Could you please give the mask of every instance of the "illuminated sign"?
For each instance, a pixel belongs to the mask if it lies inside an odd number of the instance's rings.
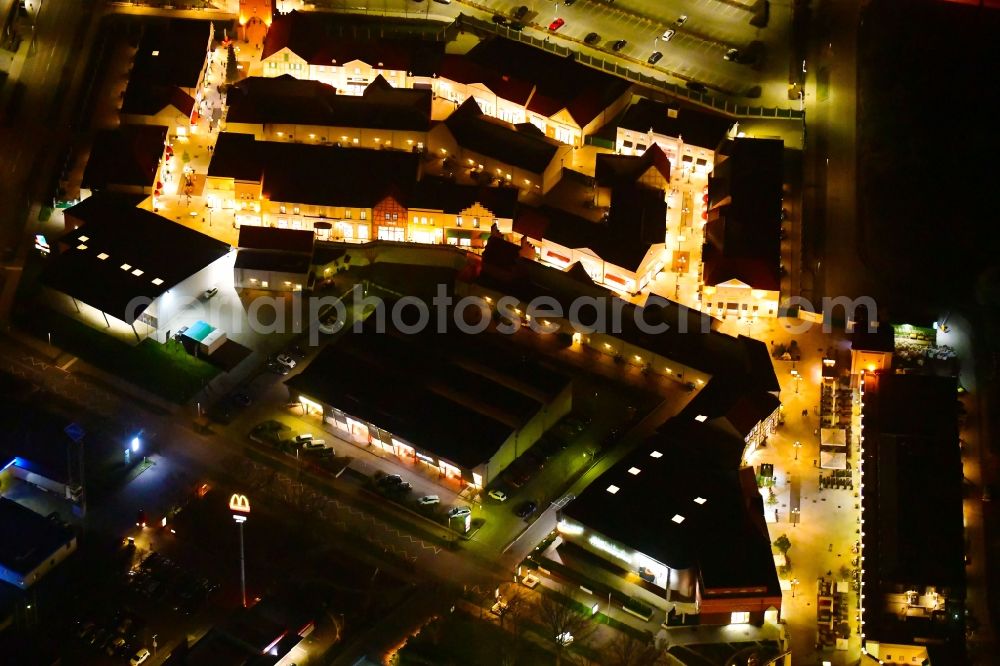
[[[423,460],[430,463],[434,463],[435,459],[431,456],[430,456],[417,452],[416,455],[419,459]]]
[[[600,537],[592,535],[588,540],[590,544],[596,548],[605,552],[625,562],[633,563],[634,554]]]
[[[35,234],[35,248],[43,254],[48,254],[51,249],[47,240],[43,234]]]
[[[242,514],[250,514],[250,504],[246,495],[235,493],[230,498],[229,505],[230,510]]]

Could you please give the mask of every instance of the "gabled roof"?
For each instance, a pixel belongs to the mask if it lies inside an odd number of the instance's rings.
[[[533,132],[521,131],[509,123],[484,115],[474,99],[470,97],[444,121],[444,124],[460,146],[495,159],[512,166],[522,168],[532,173],[540,174],[548,167],[556,155],[561,143]]]
[[[262,182],[263,195],[273,201],[304,204],[355,207],[370,207],[392,192],[405,201],[417,178],[420,156],[406,151],[360,149],[281,142],[255,141],[252,135],[224,132],[219,135],[207,175]]]
[[[631,271],[637,270],[653,244],[664,243],[666,207],[662,191],[645,188],[631,188],[618,191],[613,195],[612,209],[606,221],[594,222],[561,209],[549,206],[535,207],[521,206],[515,224],[515,230],[537,240],[545,239],[571,249],[589,249],[604,261]]]
[[[127,323],[137,318],[149,303],[179,283],[229,253],[230,246],[161,216],[131,205],[129,199],[99,192],[68,210],[66,214],[82,221],[82,226],[59,239],[59,246],[67,248],[49,259],[41,280],[47,286],[67,294]],[[149,299],[144,305],[134,307],[137,299]]]
[[[97,190],[117,185],[152,187],[159,160],[163,154],[168,127],[155,125],[122,125],[117,128],[101,130],[95,133],[92,147],[83,176],[82,187]]]
[[[264,40],[261,56],[263,60],[286,48],[313,65],[340,65],[357,60],[379,69],[417,72],[427,67],[427,61],[436,62],[445,49],[442,42],[408,39],[367,38],[371,30],[384,34],[384,29],[372,25],[360,30],[358,17],[344,17],[332,14],[293,11],[275,17]]]
[[[526,80],[500,72],[494,65],[480,63],[464,55],[454,54],[445,54],[441,61],[437,72],[440,77],[463,84],[482,84],[500,98],[521,105],[526,105],[531,96],[534,89],[534,83],[530,80]]]
[[[446,179],[431,177],[425,177],[418,182],[409,200],[409,207],[432,210],[439,210],[451,214],[460,213],[478,203],[499,218],[513,219],[517,205],[517,189],[508,187],[488,187],[476,185],[460,185]]]
[[[735,121],[727,117],[700,108],[672,103],[664,103],[642,98],[629,108],[618,125],[623,128],[642,133],[651,131],[664,136],[683,139],[684,143],[712,150],[717,147]]]
[[[731,279],[737,279],[755,289],[780,290],[780,219],[784,178],[783,165],[783,142],[779,139],[761,139],[737,138],[727,146],[729,153],[717,159],[709,184],[709,206],[705,246],[703,256],[705,285],[716,285]]]
[[[466,57],[474,63],[499,73],[501,80],[533,82],[535,90],[528,103],[528,110],[549,117],[565,109],[579,127],[584,127],[598,117],[607,107],[630,89],[631,84],[627,81],[575,62],[572,57],[561,57],[531,46],[497,37],[482,41],[467,53]]]
[[[170,104],[186,115],[190,115],[193,105],[193,99],[181,89],[191,89],[197,86],[206,59],[211,31],[211,23],[206,21],[172,19],[168,21],[147,22],[135,54],[133,66],[123,100],[121,112],[125,114],[154,115]]]
[[[630,156],[601,153],[596,156],[595,177],[599,185],[610,187],[617,187],[634,185],[650,168],[655,169],[669,184],[671,169],[670,161],[657,144],[650,146],[641,156]]]
[[[381,76],[377,76],[361,95],[338,95],[333,87],[320,82],[295,78],[287,74],[277,77],[250,77],[233,86],[227,96],[227,122],[255,124],[287,124],[423,131],[430,129],[432,91],[420,89],[394,88]],[[334,142],[338,137],[329,137]]]

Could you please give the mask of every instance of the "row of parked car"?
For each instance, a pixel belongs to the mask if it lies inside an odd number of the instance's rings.
[[[141,633],[145,627],[145,622],[135,614],[125,609],[119,609],[101,621],[90,619],[80,619],[75,623],[74,632],[77,639],[90,648],[98,652],[103,652],[109,657],[130,658],[129,663],[134,666],[144,663],[150,657],[148,649],[140,646]]]
[[[204,605],[211,594],[219,588],[218,584],[196,575],[156,552],[152,552],[142,563],[138,569],[129,572],[129,587],[137,594],[159,604],[165,604],[179,613],[190,616],[198,612]]]

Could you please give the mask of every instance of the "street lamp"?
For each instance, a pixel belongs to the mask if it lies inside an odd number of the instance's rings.
[[[798,460],[799,450],[801,448],[801,444],[798,440],[793,444],[795,451],[795,455],[794,459],[797,461]]]
[[[795,596],[795,587],[799,584],[799,580],[797,578],[793,578],[790,582],[790,584],[792,592],[792,598],[796,597]]]

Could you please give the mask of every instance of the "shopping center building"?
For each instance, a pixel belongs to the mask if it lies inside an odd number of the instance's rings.
[[[572,408],[571,380],[554,368],[522,356],[500,334],[465,334],[458,332],[405,334],[375,311],[366,322],[363,331],[345,334],[323,349],[304,371],[286,382],[292,398],[302,404],[305,413],[321,419],[342,438],[437,473],[442,479],[483,489]],[[389,332],[378,332],[379,318],[383,318]]]
[[[677,416],[590,484],[585,491],[561,509],[557,528],[560,536],[544,556],[598,585],[655,610],[679,616],[697,616],[697,624],[712,625],[776,622],[781,608],[781,594],[754,469],[740,466],[743,442],[708,425]]]

